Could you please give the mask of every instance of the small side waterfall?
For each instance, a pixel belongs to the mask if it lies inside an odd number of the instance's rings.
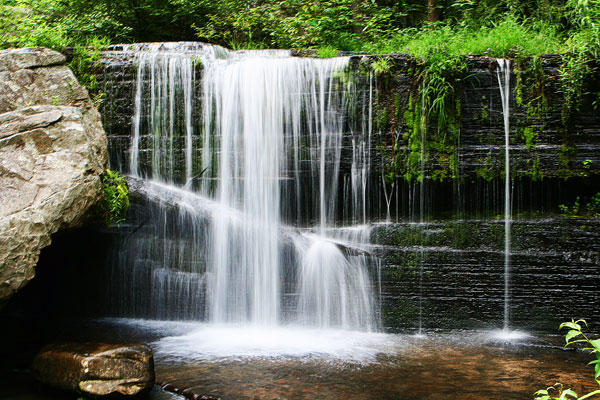
[[[359,92],[347,58],[319,59],[291,57],[288,51],[231,51],[200,44],[152,44],[134,48],[138,67],[129,168],[133,175],[146,181],[144,191],[151,200],[153,226],[136,231],[120,248],[113,268],[122,300],[115,308],[118,315],[166,319],[200,319],[215,323],[240,324],[267,327],[293,323],[308,327],[374,331],[378,328],[377,262],[364,251],[369,236],[337,225],[367,221],[372,126],[371,122],[372,76],[367,90]]]
[[[499,68],[496,70],[501,97],[502,104],[505,139],[505,181],[504,224],[505,236],[504,263],[504,330],[507,331],[510,326],[510,277],[511,239],[511,201],[510,156],[510,61],[506,59],[497,59]]]
[[[133,120],[132,142],[129,168],[132,175],[137,176],[146,176],[150,171],[144,172],[140,171],[140,141],[143,133],[147,134],[152,141],[151,164],[151,176],[156,179],[166,178],[174,175],[176,153],[175,140],[182,136],[185,141],[185,175],[188,180],[191,175],[192,129],[192,109],[194,101],[193,90],[194,83],[193,60],[185,53],[166,54],[157,50],[162,44],[151,44],[148,51],[140,52],[137,56],[138,71],[136,84],[135,107],[135,114]]]

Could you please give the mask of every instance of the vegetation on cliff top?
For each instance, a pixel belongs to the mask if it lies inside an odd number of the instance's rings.
[[[403,53],[412,55],[419,63],[412,71],[416,83],[409,106],[393,111],[401,116],[409,133],[404,147],[396,143],[392,147],[407,151],[391,154],[386,179],[391,182],[400,177],[408,181],[424,179],[420,166],[422,160],[431,158],[430,152],[439,155],[435,161],[440,167],[432,172],[432,178],[440,181],[457,178],[457,147],[461,108],[458,88],[467,76],[466,54],[475,54],[516,59],[517,87],[517,103],[523,102],[523,91],[529,90],[522,78],[530,68],[522,60],[539,54],[562,53],[563,65],[558,73],[563,99],[563,125],[568,132],[584,97],[591,94],[598,97],[594,107],[600,106],[600,92],[589,86],[597,72],[600,55],[600,0],[323,0],[319,2],[300,0],[0,0],[0,47],[44,46],[58,50],[73,48],[70,66],[98,103],[102,101],[102,94],[97,88],[93,67],[101,49],[110,43],[197,40],[218,44],[231,48],[316,48],[318,57],[338,56],[338,50],[359,51],[375,54]],[[528,111],[544,109],[544,96],[538,93],[527,102]],[[389,73],[390,67],[382,57],[372,64],[373,71],[379,75]],[[479,173],[482,179],[491,180],[498,175],[485,165]],[[573,154],[564,153],[565,178],[573,175],[569,166]],[[543,86],[543,68],[536,68],[534,80],[539,87]],[[533,145],[535,131],[523,132],[529,149]],[[533,160],[531,179],[543,179]],[[393,110],[381,109],[381,121],[387,121]]]
[[[599,0],[428,0],[325,0],[318,2],[303,0],[100,0],[91,2],[87,0],[0,0],[0,47],[40,45],[60,50],[69,46],[84,45],[94,37],[108,38],[112,43],[123,42],[201,40],[234,48],[332,47],[341,50],[379,52],[401,52],[426,57],[431,48],[431,42],[444,43],[449,53],[469,53],[499,56],[564,52],[599,40],[598,23],[600,4]]]

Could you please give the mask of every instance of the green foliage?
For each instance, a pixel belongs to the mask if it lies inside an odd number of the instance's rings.
[[[368,46],[370,51],[381,53],[406,53],[426,60],[435,55],[431,50],[441,45],[445,54],[454,57],[467,54],[483,54],[493,57],[508,57],[518,55],[525,56],[539,54],[553,53],[561,49],[561,43],[554,30],[548,27],[533,27],[529,24],[521,23],[510,16],[505,16],[503,20],[490,26],[470,27],[443,25],[427,29],[405,29],[394,34],[387,39],[381,40],[374,45]]]
[[[565,347],[583,344],[582,350],[588,352],[593,355],[595,359],[587,364],[594,366],[594,379],[600,386],[600,339],[591,340],[581,328],[588,325],[585,320],[573,320],[570,322],[561,323],[559,329],[567,328],[567,332],[565,336],[566,343]],[[534,395],[536,400],[562,400],[569,399],[582,400],[591,398],[600,395],[600,390],[596,390],[581,396],[571,389],[565,389],[563,383],[555,383],[554,385],[542,390],[538,390]]]
[[[600,93],[590,85],[596,84],[600,54],[600,0],[442,0],[438,2],[441,20],[433,23],[427,20],[428,3],[421,0],[323,0],[319,2],[300,0],[0,0],[0,47],[44,46],[62,51],[71,46],[74,56],[70,65],[80,80],[90,91],[97,104],[102,100],[93,71],[100,50],[109,43],[132,42],[202,40],[236,49],[247,48],[314,48],[319,58],[339,55],[337,50],[364,51],[373,54],[405,53],[413,56],[417,62],[410,70],[418,85],[412,89],[413,101],[410,106],[383,107],[375,114],[380,127],[401,128],[403,117],[405,130],[393,142],[394,152],[387,176],[402,177],[407,180],[423,179],[420,164],[426,159],[431,166],[430,177],[439,180],[453,179],[458,175],[456,152],[460,127],[461,106],[457,90],[467,79],[467,55],[476,54],[514,59],[517,105],[525,108],[531,126],[522,130],[522,139],[527,149],[533,149],[540,133],[544,131],[544,117],[550,108],[544,92],[546,85],[541,59],[534,56],[546,53],[562,53],[564,61],[559,73],[560,89],[565,100],[563,114],[565,132],[573,126],[572,119],[583,103],[597,108],[600,103]],[[573,155],[566,139],[560,154],[560,174],[567,179],[586,171],[572,171]],[[379,57],[369,65],[375,75],[386,77],[394,64],[389,58]],[[477,172],[483,179],[492,179],[494,171],[483,164]],[[489,109],[482,107],[481,121],[489,120]],[[531,174],[541,178],[539,168]],[[379,84],[385,85],[388,79],[380,79]]]
[[[370,41],[397,26],[403,16],[402,5],[387,2],[346,0],[326,0],[318,2],[303,0],[282,1],[266,0],[261,1],[243,0],[203,1],[205,14],[193,24],[199,39],[236,48],[245,47],[324,47],[329,46],[342,50],[359,50],[365,40]]]
[[[28,7],[26,3],[21,1],[13,3],[15,5],[6,5],[0,2],[0,48],[42,46],[61,51],[67,47],[69,42],[65,30],[62,26],[53,26],[46,18],[43,14],[36,13],[35,11]],[[47,0],[43,0],[39,3],[50,4]]]
[[[563,58],[563,64],[559,72],[561,87],[565,100],[563,110],[563,123],[568,127],[574,112],[579,110],[583,98],[588,94],[589,77],[594,75],[597,71],[595,62],[600,56],[600,2],[596,0],[567,0],[565,7],[565,11],[570,22],[574,26],[573,33],[566,42],[566,54]]]
[[[202,40],[234,48],[291,47],[306,47],[317,48],[330,46],[340,50],[361,50],[385,52],[407,52],[418,57],[428,41],[440,35],[446,41],[449,28],[452,38],[450,44],[462,54],[472,53],[503,57],[513,54],[537,54],[557,51],[563,42],[562,31],[581,31],[595,26],[597,18],[597,2],[593,0],[536,0],[532,1],[518,0],[450,0],[438,2],[444,21],[433,25],[427,24],[427,3],[420,0],[324,0],[317,2],[304,0],[99,0],[0,0],[2,20],[2,46],[43,45],[57,49],[86,43],[91,37],[107,37],[112,42]],[[583,33],[575,41],[590,41]],[[565,14],[569,20],[566,26],[563,22]]]
[[[382,57],[380,57],[375,60],[371,62],[371,68],[375,75],[377,76],[381,76],[385,75],[390,74],[392,66],[393,66],[392,61],[391,59]]]
[[[586,204],[586,208],[589,215],[594,216],[592,217],[600,218],[600,192],[597,192]]]
[[[125,220],[125,217],[130,204],[129,197],[129,192],[126,180],[115,171],[107,169],[102,178],[103,195],[100,207],[101,216],[108,227],[114,224],[118,225]]]
[[[318,48],[316,51],[317,56],[320,58],[329,58],[336,57],[340,54],[338,54],[338,50],[336,48],[329,46],[325,46],[327,47]]]
[[[577,196],[574,202],[571,206],[563,204],[560,204],[559,207],[560,210],[562,215],[567,216],[574,217],[579,215],[580,202],[580,198],[581,197]]]
[[[499,175],[497,175],[497,169],[494,164],[491,155],[487,154],[489,155],[481,162],[482,166],[476,167],[475,172],[478,177],[484,180],[489,182]]]
[[[522,135],[527,149],[530,150],[532,147],[537,141],[538,135],[537,131],[530,127],[526,127],[522,129]]]
[[[585,201],[585,197],[582,201],[578,195],[572,205],[564,204],[559,204],[559,210],[563,216],[573,217],[586,216],[594,218],[600,218],[600,191]],[[586,207],[581,207],[583,203]]]
[[[101,102],[103,96],[98,87],[97,80],[97,76],[94,71],[100,58],[101,53],[109,44],[109,40],[105,38],[92,37],[85,45],[77,45],[74,47],[73,56],[69,65],[82,85],[86,86],[90,93],[96,106]]]

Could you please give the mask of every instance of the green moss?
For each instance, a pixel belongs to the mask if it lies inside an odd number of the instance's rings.
[[[489,106],[486,104],[482,104],[481,109],[481,122],[484,123],[489,122]]]
[[[493,180],[497,176],[491,155],[487,154],[489,155],[484,159],[478,162],[484,165],[475,168],[475,172],[478,177],[488,182]]]
[[[523,103],[523,82],[522,71],[519,64],[517,64],[513,70],[513,74],[514,72],[516,82],[515,89],[515,97],[516,105],[520,107]]]
[[[398,154],[395,165],[397,176],[402,176],[407,182],[411,182],[415,180],[422,181],[421,161],[423,155],[423,151],[421,139],[421,131],[424,123],[420,103],[414,101],[414,97],[410,95],[408,104],[403,113],[404,127],[403,139],[406,143],[404,152]]]
[[[402,102],[401,97],[397,92],[394,96],[394,116],[396,120],[396,121],[400,120],[402,111],[401,102]]]
[[[540,161],[539,157],[536,156],[534,160],[528,159],[527,162],[529,165],[530,170],[526,173],[528,177],[534,181],[540,181],[542,180],[544,176],[543,172],[540,168]]]
[[[536,130],[531,127],[526,127],[522,129],[522,138],[524,139],[526,147],[529,151],[536,143],[537,145],[538,133]]]
[[[387,109],[382,107],[376,110],[375,123],[376,126],[379,130],[383,131],[387,131],[389,124],[388,111]]]
[[[567,144],[562,144],[559,150],[558,159],[559,168],[557,170],[557,176],[566,179],[582,175],[577,171],[573,170],[572,165],[572,161],[577,152],[575,147]]]

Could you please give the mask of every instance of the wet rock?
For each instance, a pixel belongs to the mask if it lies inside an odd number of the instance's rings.
[[[101,177],[107,162],[106,140],[98,112],[92,104],[86,90],[80,86],[71,70],[64,65],[65,57],[59,53],[42,48],[0,50],[0,303],[6,300],[33,278],[40,250],[51,243],[51,235],[61,229],[75,227],[82,224],[89,208],[98,201],[101,194]]]
[[[95,343],[61,343],[47,346],[38,353],[33,362],[33,369],[37,379],[50,386],[88,396],[99,397],[115,394],[134,396],[149,391],[153,387],[155,378],[154,370],[153,351],[145,344],[123,345],[115,345]]]

